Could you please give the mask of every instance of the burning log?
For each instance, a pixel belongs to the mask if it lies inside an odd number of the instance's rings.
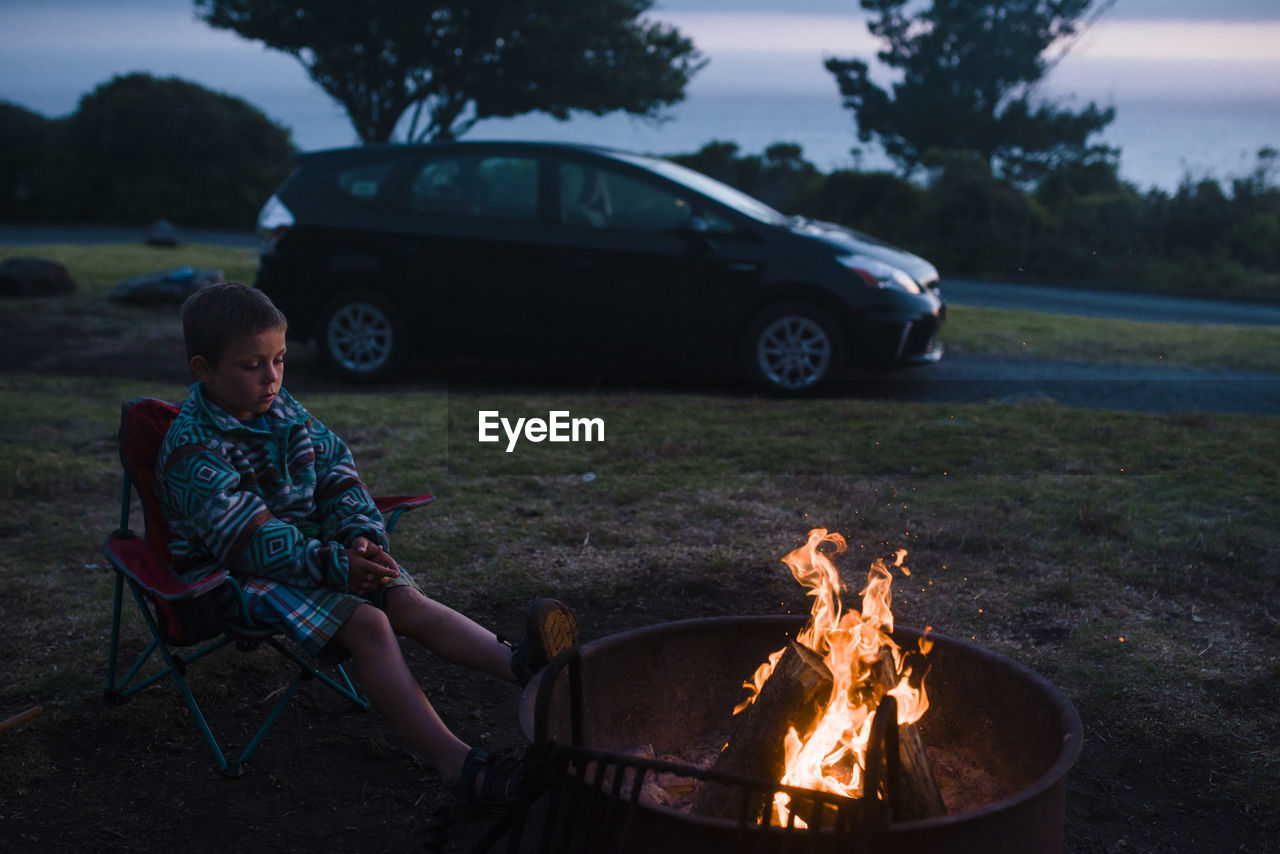
[[[812,727],[833,689],[833,676],[818,654],[796,642],[789,643],[753,702],[738,714],[730,740],[713,766],[716,771],[773,780],[782,779],[785,761],[785,736],[792,727],[802,735]],[[886,793],[896,822],[946,815],[945,808],[919,730],[913,723],[898,725],[898,771]],[[742,796],[731,787],[708,782],[700,787],[693,806],[694,813],[736,820]],[[890,650],[885,647],[872,667],[865,703],[869,708],[877,708],[882,697],[896,686],[898,682]]]
[[[728,743],[716,760],[714,771],[779,781],[784,771],[785,757],[784,737],[791,726],[804,733],[812,724],[832,691],[833,681],[830,671],[815,652],[793,641],[786,648],[753,702],[738,714]],[[710,816],[736,819],[741,805],[740,795],[732,787],[708,782],[700,786],[693,808],[694,812]]]
[[[913,722],[898,725],[898,747],[900,770],[895,784],[888,793],[892,814],[895,821],[905,821],[943,816],[947,813],[918,728]],[[876,701],[895,686],[897,680],[890,651],[884,648],[877,661],[874,672]]]

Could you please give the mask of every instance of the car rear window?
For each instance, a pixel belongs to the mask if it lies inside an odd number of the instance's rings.
[[[335,185],[345,193],[360,201],[371,202],[378,196],[384,185],[394,172],[397,164],[395,160],[383,160],[363,164],[340,171],[334,177]]]

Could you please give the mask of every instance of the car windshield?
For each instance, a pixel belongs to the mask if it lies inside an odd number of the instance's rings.
[[[695,171],[666,160],[628,155],[614,152],[615,157],[645,168],[696,191],[747,216],[767,224],[778,224],[787,222],[787,217],[764,203],[723,183]]]

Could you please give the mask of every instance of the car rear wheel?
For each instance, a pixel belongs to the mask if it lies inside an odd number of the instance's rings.
[[[381,297],[368,293],[348,293],[337,298],[326,307],[320,329],[320,347],[327,361],[342,378],[355,382],[372,382],[383,378],[399,367],[406,347],[405,333],[394,309]]]
[[[761,313],[749,327],[745,340],[744,355],[749,376],[771,393],[794,396],[814,392],[828,383],[844,363],[844,341],[834,323],[824,317],[821,309],[810,303],[787,303],[774,306]]]

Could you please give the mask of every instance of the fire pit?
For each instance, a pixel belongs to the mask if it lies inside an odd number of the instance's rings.
[[[689,620],[625,632],[591,642],[560,658],[529,685],[521,700],[521,723],[527,737],[547,760],[550,793],[536,804],[523,842],[546,851],[696,852],[763,851],[971,852],[976,851],[1058,852],[1062,850],[1066,775],[1080,753],[1082,734],[1080,719],[1066,697],[1046,680],[1016,662],[966,642],[930,632],[929,711],[916,724],[932,762],[947,815],[899,822],[871,800],[818,795],[800,811],[810,826],[760,827],[760,805],[782,787],[777,782],[722,778],[720,783],[740,786],[742,809],[736,820],[696,814],[671,803],[670,791],[652,795],[653,784],[665,780],[695,787],[710,776],[704,764],[689,760],[691,753],[715,755],[727,736],[733,709],[742,699],[744,682],[764,658],[797,636],[805,625],[805,617],[763,616]],[[903,649],[916,646],[922,633],[898,626],[890,635]]]

